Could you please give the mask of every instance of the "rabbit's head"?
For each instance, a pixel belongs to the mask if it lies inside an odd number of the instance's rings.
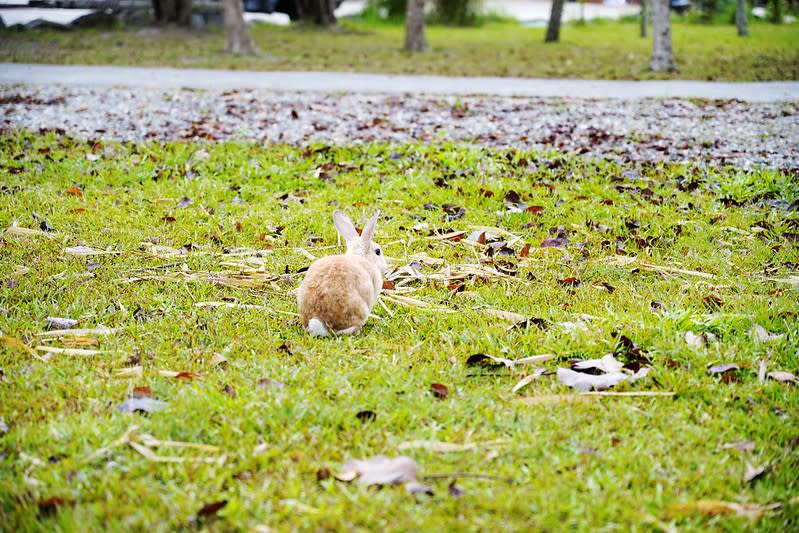
[[[373,242],[373,237],[376,223],[380,214],[379,210],[367,223],[359,236],[358,233],[349,217],[341,211],[337,210],[333,213],[334,224],[338,232],[345,241],[347,248],[346,255],[356,255],[364,257],[377,266],[381,274],[385,272],[387,268],[387,263],[380,246]]]

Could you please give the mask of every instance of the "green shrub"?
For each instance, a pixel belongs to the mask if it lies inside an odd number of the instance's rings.
[[[434,0],[434,10],[430,17],[431,22],[454,26],[473,26],[479,23],[480,0]]]

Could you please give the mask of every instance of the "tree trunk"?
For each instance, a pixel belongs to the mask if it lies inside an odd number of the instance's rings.
[[[666,71],[673,71],[677,70],[677,66],[673,56],[669,4],[669,0],[651,0],[651,14],[653,30],[653,52],[649,67],[653,71],[657,72]]]
[[[646,38],[648,33],[647,29],[648,19],[647,21],[648,16],[647,1],[649,0],[641,0],[640,17],[640,35],[642,38]]]
[[[778,24],[782,23],[783,19],[782,12],[782,0],[770,0],[769,3],[771,7],[769,14],[769,18],[772,23]]]
[[[301,21],[314,24],[318,26],[332,26],[336,24],[336,18],[334,13],[335,5],[335,0],[297,0],[298,15]]]
[[[407,0],[405,50],[412,52],[424,52],[427,48],[427,43],[424,30],[424,0]]]
[[[737,0],[736,13],[736,20],[737,32],[738,36],[748,36],[747,8],[745,0]]]
[[[222,0],[222,11],[226,35],[226,44],[224,50],[226,53],[249,55],[260,55],[261,51],[256,47],[243,17],[243,5],[242,0]]]
[[[551,12],[545,39],[545,42],[558,42],[563,8],[565,0],[553,0]]]
[[[152,0],[153,9],[156,22],[160,24],[175,24],[188,27],[191,23],[192,5],[192,0]]]

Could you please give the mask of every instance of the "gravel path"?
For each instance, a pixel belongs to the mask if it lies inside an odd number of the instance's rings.
[[[171,139],[203,139],[210,140],[247,139],[265,142],[301,144],[314,141],[339,144],[379,141],[403,142],[447,140],[472,142],[484,145],[560,150],[626,161],[704,162],[711,165],[732,164],[742,167],[762,166],[799,171],[799,103],[747,103],[734,100],[693,101],[688,100],[473,97],[342,94],[257,90],[237,91],[141,88],[136,89],[13,85],[0,85],[0,128],[57,129],[74,136],[122,140]]]

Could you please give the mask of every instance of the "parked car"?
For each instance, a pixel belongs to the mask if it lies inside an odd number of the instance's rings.
[[[284,13],[288,15],[292,21],[298,20],[299,14],[297,4],[297,0],[243,0],[244,10],[248,12],[255,12],[271,14],[276,12],[280,13]],[[335,0],[335,6],[337,9],[344,0]]]
[[[680,14],[681,14],[687,11],[691,8],[691,0],[670,0],[670,8]]]

